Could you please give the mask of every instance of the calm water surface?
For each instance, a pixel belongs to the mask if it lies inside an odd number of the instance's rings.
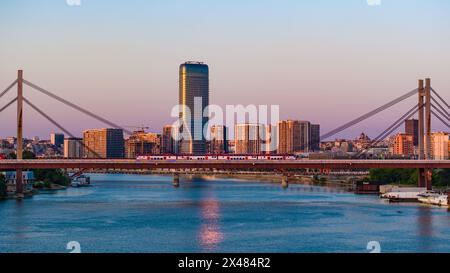
[[[0,252],[68,252],[65,245],[70,241],[80,242],[82,252],[366,252],[367,242],[379,241],[383,252],[450,252],[450,213],[445,209],[413,204],[388,204],[374,196],[358,196],[350,193],[336,192],[326,188],[298,185],[291,185],[288,190],[282,190],[278,184],[256,183],[233,180],[203,180],[183,181],[179,190],[171,187],[172,177],[127,175],[91,175],[94,186],[89,188],[71,189],[53,194],[41,194],[20,202],[8,200],[0,203]]]

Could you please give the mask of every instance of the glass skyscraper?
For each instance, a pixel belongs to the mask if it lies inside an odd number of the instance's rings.
[[[203,114],[205,109],[209,104],[209,69],[206,64],[198,62],[187,62],[180,65],[179,76],[179,103],[182,107],[180,114],[180,118],[182,122],[182,128],[179,130],[183,132],[180,147],[180,153],[187,154],[206,154],[206,142],[203,130],[208,121],[209,113],[205,113],[206,117]]]

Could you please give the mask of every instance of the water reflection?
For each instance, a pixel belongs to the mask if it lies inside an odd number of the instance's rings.
[[[432,217],[433,217],[432,208],[428,206],[419,206],[418,209],[418,218],[417,216],[418,224],[418,232],[419,234],[421,251],[426,252],[432,251],[432,238],[435,234],[434,233]]]
[[[200,244],[203,249],[208,251],[212,251],[216,249],[223,239],[223,234],[220,229],[220,211],[219,202],[215,199],[208,199],[200,202],[202,225],[201,223],[199,238],[200,236]]]
[[[18,239],[22,239],[26,238],[27,228],[26,205],[23,203],[27,201],[25,200],[16,200],[14,208],[14,217],[12,221],[12,226],[14,226],[14,230],[16,231],[14,234],[17,240]]]

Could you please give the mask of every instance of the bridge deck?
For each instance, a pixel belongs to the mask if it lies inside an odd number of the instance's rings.
[[[234,169],[286,170],[312,168],[317,169],[360,169],[383,168],[400,168],[415,169],[419,168],[430,169],[434,169],[441,168],[446,169],[450,168],[450,160],[445,160],[441,161],[435,160],[290,160],[270,161],[266,160],[246,161],[213,160],[157,161],[133,160],[119,159],[121,160],[105,159],[101,160],[97,159],[58,159],[46,160],[35,159],[37,160],[0,160],[0,170],[15,169],[49,169],[53,168],[82,169],[219,169],[223,170]]]

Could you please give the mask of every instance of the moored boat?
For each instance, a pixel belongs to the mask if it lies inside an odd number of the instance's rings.
[[[381,195],[381,198],[387,199],[392,202],[418,202],[419,196],[419,195],[423,194],[427,192],[426,188],[409,188],[397,187],[392,189],[390,189],[392,190]]]
[[[72,179],[71,184],[72,187],[86,187],[90,186],[90,177],[84,175],[80,175]]]
[[[444,194],[433,192],[426,192],[428,193],[420,194],[418,199],[421,203],[433,205],[442,206],[447,206],[449,205],[448,200],[449,194]]]

